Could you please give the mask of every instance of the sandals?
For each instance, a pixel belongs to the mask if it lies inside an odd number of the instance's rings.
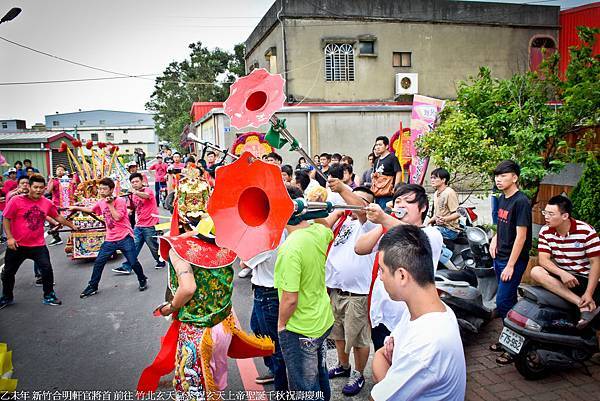
[[[585,311],[581,312],[581,318],[578,323],[576,327],[580,330],[586,327],[600,312],[600,307],[597,307],[595,310],[591,311]]]
[[[506,352],[503,352],[501,355],[496,358],[496,363],[502,365],[507,365],[513,363],[514,360],[512,356]]]
[[[501,345],[500,343],[494,343],[489,346],[489,350],[493,352],[504,352],[504,350]]]

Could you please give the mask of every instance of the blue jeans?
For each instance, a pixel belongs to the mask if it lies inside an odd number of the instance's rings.
[[[499,201],[498,197],[493,194],[491,196],[491,203],[492,223],[497,226],[498,221],[498,217]]]
[[[455,240],[458,236],[459,232],[448,228],[444,226],[439,226],[437,225],[435,226],[442,235],[443,239]]]
[[[254,291],[254,301],[250,325],[253,332],[257,334],[270,337],[275,343],[275,351],[273,355],[264,358],[264,363],[274,375],[274,387],[275,391],[287,391],[288,387],[285,364],[281,350],[277,333],[278,313],[279,306],[278,293],[277,289],[258,286],[253,285]]]
[[[156,181],[155,184],[155,194],[156,202],[157,206],[160,206],[160,189],[162,188],[166,188],[167,185],[166,182],[160,182]]]
[[[450,261],[453,255],[453,252],[445,246],[443,246],[442,249],[440,256],[439,261],[442,265],[444,265],[449,261]]]
[[[528,261],[524,260],[519,260],[515,265],[513,275],[509,281],[505,282],[500,279],[500,276],[507,264],[508,260],[503,260],[505,261],[494,259],[494,268],[498,282],[498,288],[496,298],[496,312],[499,317],[505,318],[508,312],[517,302],[517,290],[527,266]]]
[[[278,333],[280,344],[284,359],[286,362],[287,374],[290,391],[310,391],[321,392],[314,399],[329,401],[331,396],[326,358],[326,345],[325,341],[331,331],[330,327],[323,335],[317,338],[312,338],[286,330],[283,330]]]
[[[385,212],[387,202],[391,201],[394,198],[391,196],[386,196],[382,197],[376,197],[375,199],[375,203],[377,203]]]
[[[134,231],[135,241],[134,239],[135,249],[135,255],[136,259],[137,259],[145,242],[150,250],[153,257],[157,263],[160,262],[158,251],[158,241],[156,237],[157,235],[156,231],[154,227],[135,227]],[[132,271],[131,265],[127,259],[121,267],[129,271]]]
[[[128,262],[132,267],[137,276],[138,281],[142,282],[146,280],[141,264],[138,262],[135,250],[135,244],[133,239],[130,235],[118,241],[105,241],[101,247],[98,255],[94,263],[93,270],[89,285],[95,288],[97,288],[101,278],[105,265],[114,252],[120,250],[124,255]]]

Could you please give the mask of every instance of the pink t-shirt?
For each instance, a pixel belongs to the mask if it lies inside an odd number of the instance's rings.
[[[144,199],[135,195],[132,196],[135,207],[136,219],[136,227],[152,227],[157,224],[159,221],[158,217],[152,216],[158,214],[158,208],[156,204],[156,199],[154,193],[154,191],[148,188],[143,188],[141,192],[145,193],[150,196],[148,199]]]
[[[44,231],[44,224],[46,216],[55,217],[58,215],[58,211],[52,202],[44,197],[37,200],[33,200],[27,195],[16,195],[11,198],[4,210],[4,217],[11,220],[10,224],[11,232],[16,241],[19,246],[30,247],[45,246]]]
[[[7,194],[11,191],[15,189],[18,185],[17,181],[15,180],[7,180],[4,185],[3,190],[5,194]]]
[[[150,168],[150,170],[155,170],[155,181],[158,182],[165,182],[165,179],[167,168],[168,167],[166,163],[162,162],[163,163],[157,163],[153,164]]]
[[[173,169],[183,169],[185,168],[185,164],[181,162],[177,163],[172,163],[171,166]]]
[[[52,196],[52,202],[53,202],[55,206],[60,207],[60,182],[58,178],[52,178],[53,185]]]
[[[115,242],[123,239],[128,236],[134,237],[132,228],[128,217],[126,201],[122,197],[117,197],[113,202],[115,208],[121,216],[121,219],[117,221],[112,216],[107,203],[104,199],[99,200],[91,210],[97,215],[103,215],[106,226],[106,241]]]

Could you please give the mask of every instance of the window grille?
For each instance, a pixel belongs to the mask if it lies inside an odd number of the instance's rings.
[[[340,44],[330,43],[324,48],[325,56],[325,77],[326,81],[354,81],[354,50],[352,44]]]

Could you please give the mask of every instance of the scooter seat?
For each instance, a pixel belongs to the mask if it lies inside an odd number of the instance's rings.
[[[541,305],[552,306],[564,310],[570,310],[576,306],[567,301],[542,287],[538,286],[523,286],[520,287],[522,295],[527,298]]]
[[[473,271],[466,269],[456,270],[441,269],[436,271],[436,275],[439,275],[449,280],[454,281],[463,281],[469,283],[469,285],[473,287],[477,287],[478,283],[477,277]]]

